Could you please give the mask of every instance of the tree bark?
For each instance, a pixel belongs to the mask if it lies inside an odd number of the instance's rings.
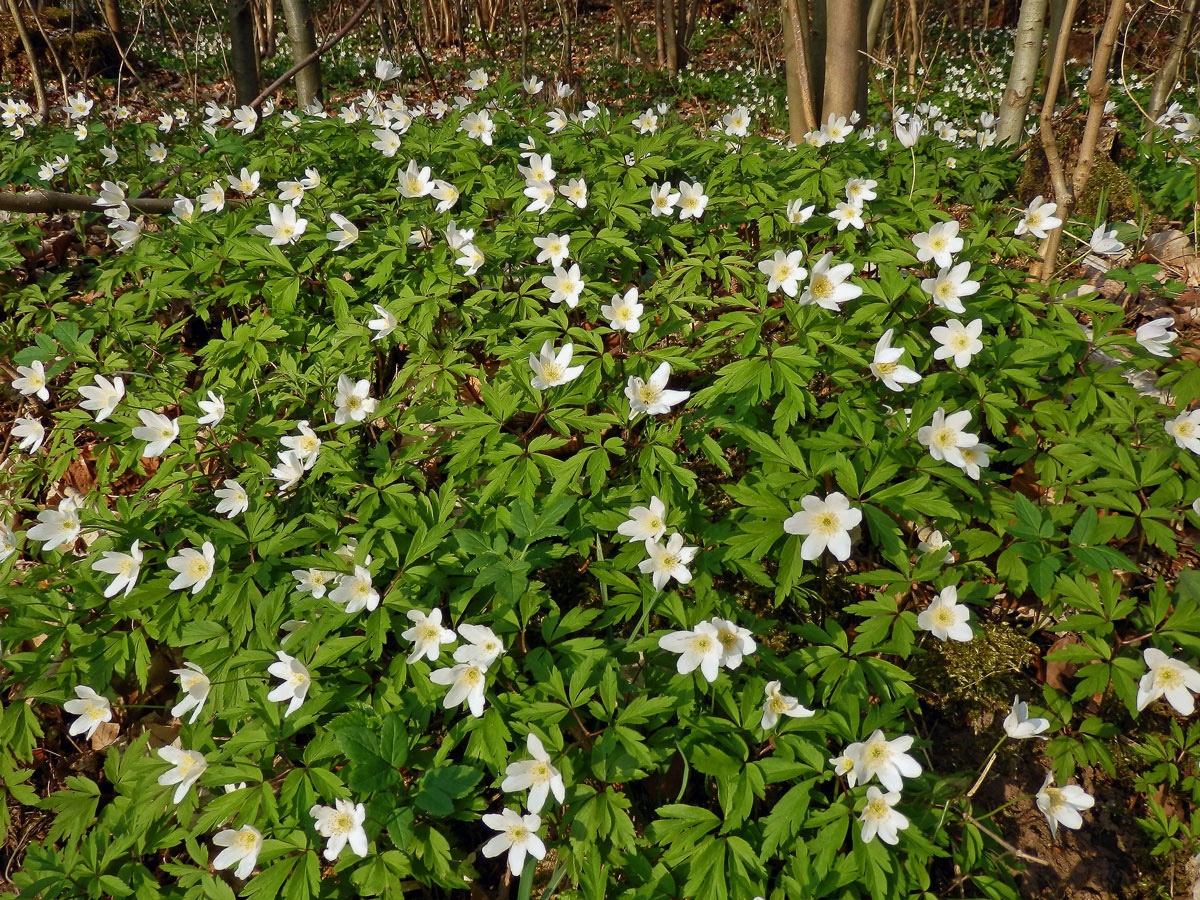
[[[1014,55],[1006,88],[1000,107],[996,130],[997,144],[1016,143],[1024,133],[1025,120],[1040,61],[1044,19],[1046,14],[1047,0],[1022,0],[1017,29],[1014,41]]]
[[[655,23],[656,57],[657,65],[661,68],[665,67],[666,63],[664,8],[663,0],[655,0]]]
[[[866,38],[866,49],[868,53],[874,54],[877,44],[879,34],[886,12],[887,0],[871,0],[867,19]]]
[[[1198,0],[1186,0],[1178,29],[1163,65],[1155,77],[1148,105],[1148,112],[1151,119],[1156,120],[1162,113],[1175,86],[1183,57],[1189,42],[1199,5]]]
[[[1066,6],[1066,0],[1049,0],[1049,22],[1046,35],[1046,45],[1043,57],[1043,70],[1041,83],[1044,90],[1049,83],[1050,71],[1055,57],[1056,47]]]
[[[824,92],[820,121],[825,123],[831,117],[849,117],[857,104],[861,63],[860,46],[865,27],[863,0],[837,0],[827,5],[827,23],[828,35],[826,43]]]
[[[259,86],[257,69],[255,59],[255,40],[253,20],[248,0],[228,0],[228,13],[231,44],[231,67],[235,90],[236,102],[240,105],[249,104],[258,94]]]
[[[809,74],[800,34],[799,15],[797,0],[783,0],[781,12],[783,24],[784,51],[790,140],[794,143],[802,143],[805,134],[815,128],[815,119],[809,87]]]
[[[312,61],[297,73],[295,79],[299,104],[301,109],[321,100],[322,88],[319,55],[315,56],[317,47],[308,0],[280,0],[287,26],[288,38],[292,51],[293,60],[297,63],[312,56]]]
[[[8,6],[14,22],[15,27],[24,49],[30,69],[30,74],[35,93],[38,111],[38,116],[42,125],[46,124],[49,118],[49,108],[42,74],[31,38],[16,4],[16,0],[8,0]]]
[[[119,0],[103,0],[102,10],[105,21],[114,39],[120,48],[124,47],[126,36],[120,9]]]
[[[678,47],[676,25],[676,5],[675,0],[660,0],[664,14],[664,39],[666,47],[666,66],[669,73],[676,74],[679,70]]]
[[[102,212],[101,208],[94,205],[98,197],[47,190],[37,190],[23,193],[8,193],[0,192],[0,210],[12,212],[29,213],[52,213],[66,211],[79,211]],[[137,198],[129,197],[126,202],[132,211],[142,213],[166,213],[172,210],[175,199],[145,198]]]
[[[827,34],[827,0],[803,0],[804,5],[799,7],[802,30],[807,25],[807,37],[801,37],[809,61],[811,93],[815,104],[820,102],[824,95],[827,56],[826,52]],[[835,5],[842,0],[834,0]]]

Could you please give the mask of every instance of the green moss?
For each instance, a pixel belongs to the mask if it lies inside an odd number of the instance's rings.
[[[928,652],[913,660],[913,669],[919,688],[928,695],[929,702],[934,706],[963,705],[976,714],[1008,707],[1014,695],[1028,689],[1029,678],[1025,671],[1032,666],[1035,658],[1035,647],[1019,630],[1007,624],[988,624],[978,627],[974,638],[967,642],[932,642]]]
[[[1103,132],[1097,146],[1094,166],[1084,190],[1076,200],[1074,214],[1086,219],[1095,216],[1103,195],[1109,218],[1125,218],[1135,213],[1135,194],[1132,181],[1110,156],[1114,134]],[[1039,139],[1034,137],[1034,145],[1026,155],[1024,165],[1016,183],[1016,195],[1026,204],[1038,194],[1052,200],[1055,192],[1050,176],[1048,164]],[[1072,175],[1082,137],[1083,121],[1078,119],[1056,124],[1056,144],[1068,178]]]
[[[73,39],[70,35],[63,35],[52,38],[54,47],[65,67],[69,64],[78,74],[85,77],[101,71],[114,62],[115,51],[111,38],[105,31],[98,29],[87,29],[76,33]]]

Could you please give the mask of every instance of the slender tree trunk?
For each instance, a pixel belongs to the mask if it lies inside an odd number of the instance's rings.
[[[124,49],[126,37],[119,0],[103,0],[102,10],[106,24],[119,46]]]
[[[660,0],[664,13],[664,39],[666,47],[666,66],[669,73],[676,74],[679,70],[678,47],[676,25],[676,0]]]
[[[827,55],[826,51],[827,37],[827,0],[804,0],[811,17],[807,38],[802,36],[809,60],[811,95],[814,99],[814,107],[819,104],[824,96]],[[801,5],[800,10],[802,28],[808,19],[805,15],[805,8]],[[836,4],[842,0],[832,0]]]
[[[1013,60],[1005,92],[1000,107],[996,129],[997,144],[1014,143],[1019,141],[1024,132],[1025,121],[1041,55],[1044,19],[1046,14],[1047,0],[1022,0],[1015,40]]]
[[[618,20],[617,29],[618,37],[623,30],[628,36],[629,47],[641,62],[645,62],[646,55],[642,47],[636,30],[636,26],[626,10],[622,0],[613,0],[613,10]]]
[[[1152,120],[1157,119],[1163,112],[1177,81],[1180,67],[1194,26],[1198,7],[1198,0],[1187,0],[1184,5],[1178,28],[1165,61],[1155,78],[1148,105],[1148,113]]]
[[[24,49],[30,69],[30,75],[35,93],[39,120],[44,126],[49,118],[49,109],[44,82],[35,50],[30,36],[16,4],[16,0],[8,0],[8,6],[14,22],[15,27]]]
[[[659,68],[665,67],[666,63],[665,36],[664,7],[663,0],[655,0],[655,29],[656,51],[656,61]]]
[[[908,0],[909,35],[910,39],[908,50],[908,88],[910,92],[914,91],[916,86],[916,72],[921,51],[921,43],[922,35],[920,27],[919,14],[916,0]]]
[[[287,27],[289,41],[294,62],[299,62],[315,52],[317,47],[310,10],[307,0],[281,0],[282,7]],[[314,60],[297,74],[295,80],[299,104],[302,108],[320,100],[322,91],[320,64],[318,58]]]
[[[825,79],[821,118],[822,123],[831,117],[849,117],[857,103],[860,66],[860,44],[865,25],[863,0],[836,0],[827,5],[827,22],[828,34],[825,59]]]
[[[518,7],[519,11],[521,35],[520,40],[521,67],[522,77],[525,78],[529,77],[528,66],[529,32],[528,10],[527,5],[528,0],[518,0]]]
[[[783,31],[789,126],[789,137],[793,143],[802,143],[805,134],[816,127],[809,86],[809,73],[804,56],[802,40],[797,40],[801,30],[799,24],[799,13],[796,0],[783,0],[781,11]]]
[[[1049,83],[1050,71],[1055,56],[1056,46],[1060,33],[1067,0],[1049,0],[1049,21],[1046,34],[1046,45],[1043,56],[1043,69],[1041,83],[1044,90]]]
[[[242,105],[248,104],[258,95],[259,85],[255,54],[255,41],[253,20],[248,0],[228,0],[228,13],[231,44],[231,66],[237,104]]]
[[[868,53],[874,54],[876,49],[880,30],[885,17],[887,5],[887,0],[871,0],[867,21],[865,46]]]

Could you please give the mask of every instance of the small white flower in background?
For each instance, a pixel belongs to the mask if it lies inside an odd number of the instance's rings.
[[[1048,720],[1040,717],[1030,717],[1027,703],[1020,700],[1019,696],[1014,696],[1011,711],[1003,722],[1003,728],[1009,737],[1015,739],[1026,739],[1038,737],[1044,740],[1049,738],[1041,733],[1045,731],[1051,726]]]
[[[870,370],[888,389],[896,392],[903,391],[904,385],[920,382],[921,375],[899,362],[904,352],[903,348],[892,347],[893,329],[888,329],[880,338],[875,347]]]
[[[417,198],[429,195],[433,188],[431,181],[431,168],[427,166],[423,168],[419,167],[416,161],[410,159],[407,169],[399,174],[399,193],[406,198]]]
[[[461,256],[454,261],[458,265],[463,266],[464,270],[463,274],[467,277],[474,275],[486,260],[484,254],[473,244],[467,244],[460,250]]]
[[[464,83],[469,90],[476,91],[480,91],[486,88],[489,82],[489,76],[485,69],[481,68],[477,68],[469,73],[469,77]]]
[[[688,584],[693,577],[686,566],[693,561],[698,548],[685,545],[685,539],[680,533],[674,533],[665,544],[649,539],[645,540],[645,547],[649,558],[639,563],[639,572],[652,575],[652,582],[655,589],[661,591],[673,577],[678,584]]]
[[[851,507],[847,498],[838,491],[830,494],[823,500],[814,495],[808,495],[801,499],[802,511],[797,512],[784,521],[783,528],[786,533],[806,537],[801,546],[801,558],[805,560],[815,560],[827,549],[839,561],[848,560],[851,550],[850,531],[859,525],[863,516],[861,510]]]
[[[977,292],[980,286],[978,282],[969,280],[970,262],[963,262],[951,267],[941,268],[936,278],[922,279],[921,288],[931,295],[935,305],[957,314],[964,314],[965,310],[959,298],[972,295]]]
[[[223,515],[230,519],[245,512],[248,508],[249,498],[245,489],[235,479],[225,479],[223,487],[215,490],[214,494],[220,500],[215,510],[216,514]]]
[[[126,184],[122,182],[115,182],[105,179],[101,184],[99,193],[94,205],[101,208],[118,207],[126,203]]]
[[[283,436],[280,443],[286,448],[295,452],[302,461],[305,469],[310,469],[318,458],[321,444],[321,439],[310,426],[308,420],[299,420],[296,427],[300,434]]]
[[[365,610],[374,611],[379,605],[381,595],[373,588],[371,572],[363,566],[355,566],[353,574],[344,575],[340,578],[337,586],[329,594],[329,600],[340,605],[345,604],[345,612],[351,615]]]
[[[517,165],[517,170],[525,179],[527,183],[540,182],[552,182],[556,175],[550,153],[540,155],[531,151],[520,154],[527,160],[528,165]]]
[[[534,374],[531,384],[534,389],[540,391],[568,383],[578,377],[584,369],[584,365],[570,366],[573,353],[573,344],[569,342],[556,352],[550,340],[546,340],[537,355],[530,353],[529,358],[529,365]]]
[[[213,183],[200,192],[200,212],[219,212],[224,209],[224,189],[219,182],[215,181]]]
[[[26,451],[33,454],[40,448],[44,441],[46,432],[45,428],[38,419],[26,417],[17,417],[14,421],[11,431],[12,436],[18,440],[17,449]]]
[[[207,767],[207,760],[201,752],[192,750],[184,750],[178,747],[169,745],[157,749],[158,756],[172,767],[158,777],[157,782],[160,786],[177,785],[171,802],[178,805],[192,786],[197,782]]]
[[[571,203],[581,209],[587,207],[587,187],[584,177],[568,180],[567,184],[559,187],[559,192]]]
[[[862,824],[860,836],[864,843],[869,843],[877,836],[885,843],[892,845],[898,844],[898,831],[906,829],[909,824],[908,818],[893,808],[899,801],[901,796],[899,791],[891,791],[885,794],[873,785],[867,789],[866,802],[859,819]]]
[[[917,617],[918,628],[929,632],[940,641],[951,640],[963,642],[971,640],[974,634],[969,623],[969,611],[967,607],[958,603],[956,586],[946,586]]]
[[[62,108],[71,120],[74,120],[87,117],[93,107],[94,102],[81,92],[77,92],[73,97],[67,99],[66,103]]]
[[[920,443],[928,447],[931,456],[936,460],[944,460],[963,469],[966,463],[960,450],[975,446],[978,442],[978,436],[964,431],[971,419],[971,412],[963,410],[946,416],[944,409],[939,407],[935,412],[930,425],[919,428],[917,436]]]
[[[552,267],[560,267],[569,255],[570,235],[562,235],[550,233],[543,237],[533,237],[533,243],[540,249],[535,261],[539,263],[549,262]]]
[[[919,540],[917,549],[921,552],[927,554],[943,553],[942,562],[948,564],[955,560],[951,549],[951,543],[945,539],[939,530],[928,530],[927,535]]]
[[[947,268],[953,266],[953,255],[961,251],[964,245],[963,239],[958,236],[960,225],[956,220],[934,224],[927,232],[922,232],[913,236],[912,241],[917,248],[917,259],[921,262],[933,261],[939,268]]]
[[[16,552],[16,536],[12,529],[5,523],[0,522],[0,563],[2,563]]]
[[[547,181],[533,181],[527,183],[523,193],[532,200],[526,211],[542,214],[551,208],[555,195],[554,185]]]
[[[256,170],[252,172],[244,166],[238,176],[230,175],[227,178],[229,184],[232,189],[237,191],[246,197],[252,196],[258,191],[260,183],[260,172]]]
[[[807,269],[800,264],[804,253],[799,250],[788,253],[776,249],[773,258],[762,260],[758,263],[759,270],[768,277],[767,292],[771,293],[781,289],[788,297],[795,297],[799,289],[799,282],[804,280],[808,274]]]
[[[1043,196],[1039,195],[1029,204],[1013,233],[1018,236],[1028,233],[1039,239],[1046,239],[1048,231],[1052,231],[1062,225],[1062,220],[1052,215],[1057,209],[1057,204],[1044,202]]]
[[[833,253],[826,253],[814,266],[805,289],[797,301],[802,305],[815,304],[825,309],[836,312],[840,304],[859,297],[862,293],[861,287],[844,282],[854,272],[854,265],[850,263],[833,265]]]
[[[158,143],[151,143],[146,150],[146,154],[149,160],[154,163],[163,163],[167,158],[167,151],[165,145]]]
[[[1106,255],[1112,255],[1120,253],[1126,246],[1116,238],[1116,229],[1109,230],[1106,224],[1101,224],[1094,229],[1089,240],[1090,249],[1097,254]]]
[[[375,67],[375,75],[377,79],[384,82],[393,80],[403,74],[403,70],[388,60],[381,58],[376,60]]]
[[[67,497],[61,500],[56,510],[45,509],[40,511],[37,516],[38,524],[27,530],[27,537],[31,540],[43,542],[42,552],[48,552],[64,544],[69,549],[74,543],[79,534],[81,526],[77,499],[71,497]]]
[[[199,406],[204,415],[197,420],[197,424],[215,426],[221,422],[226,413],[224,398],[209,390],[208,399],[198,401]]]
[[[781,694],[781,685],[779,681],[772,681],[767,683],[764,690],[765,698],[761,726],[765,730],[770,730],[775,727],[782,715],[795,718],[813,716],[815,712],[800,704],[797,698]]]
[[[106,146],[99,149],[104,159],[103,165],[107,167],[115,164],[119,159],[119,155],[115,148],[110,146]]]
[[[336,578],[335,574],[318,568],[314,568],[292,570],[291,575],[297,582],[297,590],[303,594],[310,594],[316,599],[322,598],[325,594],[328,584]]]
[[[532,813],[524,816],[506,807],[501,814],[487,814],[482,817],[483,823],[489,828],[500,833],[483,845],[482,852],[485,857],[491,858],[507,852],[509,869],[513,877],[521,876],[527,854],[540,861],[546,854],[545,845],[536,833],[542,823],[538,815]]]
[[[531,813],[539,813],[551,791],[560,805],[565,802],[565,785],[561,772],[551,763],[551,758],[540,739],[530,731],[527,737],[526,747],[532,759],[510,763],[506,768],[505,777],[501,784],[501,790],[505,792],[514,792],[528,789],[527,807]]]
[[[330,212],[330,218],[337,227],[329,230],[326,234],[326,239],[335,243],[333,250],[338,251],[342,250],[354,243],[358,238],[360,233],[358,228],[349,219],[337,212]]]
[[[815,210],[815,205],[804,206],[804,201],[801,199],[793,199],[786,204],[785,213],[787,219],[790,224],[802,224],[808,220],[813,214]]]
[[[461,121],[460,130],[465,131],[469,138],[479,140],[487,146],[492,146],[493,140],[494,124],[489,113],[485,110],[479,112],[467,114]]]
[[[846,139],[854,130],[847,122],[846,117],[831,113],[826,122],[820,126],[820,133],[828,142],[837,143],[844,143]]]
[[[565,269],[561,266],[555,266],[553,274],[541,277],[541,285],[550,290],[549,303],[566,303],[569,308],[575,308],[578,304],[581,293],[585,286],[578,264],[572,264],[569,269]]]
[[[211,682],[199,665],[186,661],[183,668],[170,670],[178,676],[183,697],[170,711],[172,716],[182,718],[185,713],[191,710],[189,724],[195,723],[209,695],[211,688]]]
[[[362,803],[356,804],[346,799],[337,799],[333,807],[315,804],[309,809],[309,815],[313,817],[316,832],[329,840],[323,854],[326,860],[331,862],[337,859],[344,848],[348,843],[354,853],[363,858],[368,854],[368,839],[363,825],[366,817],[366,810]]]
[[[277,489],[281,492],[289,491],[297,484],[309,467],[299,453],[290,450],[278,453],[278,463],[270,471],[271,477],[279,482]]]
[[[651,215],[655,217],[663,215],[672,215],[675,207],[682,196],[678,193],[672,193],[672,186],[670,182],[666,182],[660,185],[655,185],[650,188]]]
[[[849,178],[845,186],[845,194],[849,203],[861,206],[865,202],[878,198],[875,190],[878,182],[872,179]]]
[[[691,217],[698,220],[702,217],[710,198],[705,194],[703,186],[697,181],[690,184],[684,183],[679,184],[679,196],[678,205],[680,221]]]
[[[430,682],[441,685],[449,685],[450,689],[443,700],[444,708],[449,709],[465,703],[474,717],[478,718],[483,715],[486,701],[484,691],[486,683],[485,669],[479,666],[470,664],[457,664],[452,667],[436,670],[430,674]]]
[[[687,675],[698,668],[705,679],[710,683],[716,680],[719,672],[723,648],[719,639],[716,626],[709,622],[702,622],[697,624],[694,630],[682,630],[665,635],[659,639],[658,645],[662,649],[679,655],[677,662],[677,673]]]
[[[666,506],[657,496],[652,496],[648,507],[635,507],[629,510],[629,518],[618,526],[618,532],[629,541],[659,541],[666,532]]]
[[[725,135],[736,137],[745,137],[748,133],[750,122],[750,111],[744,106],[738,106],[722,117],[722,123]]]
[[[142,425],[132,428],[132,438],[147,442],[141,456],[147,458],[154,458],[162,455],[179,434],[178,419],[171,419],[159,413],[144,409],[137,412]]]
[[[110,228],[114,229],[111,234],[112,239],[117,246],[119,252],[123,252],[133,247],[140,237],[142,226],[137,222],[124,219],[115,219],[110,224]]]
[[[981,351],[984,345],[979,339],[983,326],[983,319],[977,318],[965,325],[957,319],[951,319],[945,325],[932,327],[929,335],[941,345],[935,349],[933,355],[936,360],[952,358],[955,365],[960,368],[965,368],[970,364],[972,357]]]
[[[972,446],[960,448],[960,454],[963,460],[962,469],[971,479],[979,481],[980,476],[980,469],[989,466],[989,454],[993,452],[993,448],[981,441]]]
[[[172,212],[169,218],[177,225],[182,225],[187,224],[193,221],[196,215],[194,203],[190,198],[178,196],[175,200],[172,207]]]
[[[847,773],[847,780],[852,788],[857,783],[865,784],[876,776],[884,787],[891,791],[900,791],[903,786],[903,778],[915,778],[921,774],[922,769],[919,763],[906,752],[913,744],[913,736],[903,735],[888,742],[881,729],[876,729],[866,741],[853,743],[845,751],[845,756],[851,759],[853,763],[851,771]]]
[[[268,668],[268,673],[281,681],[268,695],[267,699],[273,702],[289,701],[284,714],[285,718],[291,715],[303,704],[311,684],[311,678],[307,669],[300,661],[281,650],[276,653],[278,661],[271,664]]]
[[[1171,658],[1157,648],[1147,648],[1142,655],[1149,671],[1140,679],[1137,695],[1137,709],[1141,711],[1152,702],[1164,696],[1173,708],[1182,715],[1189,716],[1194,710],[1194,700],[1192,694],[1200,692],[1200,673],[1179,660]]]
[[[305,177],[300,179],[299,183],[304,190],[313,190],[321,185],[321,176],[318,169],[311,167],[306,167],[305,172]]]
[[[456,662],[477,666],[484,671],[495,662],[504,651],[503,643],[490,627],[464,623],[458,627],[458,634],[466,643],[454,650],[453,657]]]
[[[255,230],[270,239],[271,245],[276,246],[295,243],[305,233],[307,226],[307,219],[299,218],[294,207],[286,204],[281,208],[271,203],[268,208],[271,221],[270,224],[256,226]]]
[[[436,662],[440,654],[442,645],[453,643],[458,639],[453,629],[442,626],[442,611],[438,608],[434,608],[427,614],[419,610],[409,610],[405,615],[414,624],[401,634],[402,639],[413,643],[413,649],[405,661],[411,665],[423,656],[430,662]]]
[[[40,360],[34,360],[29,366],[19,365],[15,368],[19,376],[12,381],[12,387],[24,396],[35,396],[44,401],[49,401],[49,393],[44,365]]]
[[[671,374],[670,363],[664,362],[657,367],[648,380],[644,380],[637,376],[630,376],[625,389],[625,394],[630,403],[630,420],[642,413],[649,415],[661,415],[669,413],[672,407],[686,400],[690,395],[690,391],[668,390],[666,386]]]
[[[612,297],[610,303],[601,306],[600,312],[603,317],[609,320],[609,326],[616,331],[625,331],[629,333],[637,333],[641,327],[639,319],[644,310],[644,306],[638,300],[638,287],[630,287],[623,296],[616,292]]]
[[[632,120],[632,124],[637,130],[639,134],[652,134],[656,132],[658,127],[658,117],[651,108],[647,108],[641,115]]]
[[[1168,345],[1176,339],[1177,335],[1170,329],[1174,324],[1174,318],[1170,316],[1164,316],[1150,321],[1138,327],[1135,333],[1135,338],[1139,345],[1149,353],[1161,357],[1168,358],[1172,355]]]
[[[372,338],[372,342],[384,339],[394,331],[398,325],[397,317],[384,307],[378,304],[372,304],[378,318],[367,321],[367,327],[375,333]]]
[[[450,211],[456,204],[460,197],[460,193],[456,186],[449,182],[441,179],[434,181],[430,194],[438,202],[435,207],[436,212],[442,213]]]
[[[211,863],[215,869],[225,869],[236,865],[233,876],[243,880],[249,878],[255,868],[263,840],[261,833],[251,825],[245,825],[237,830],[225,829],[217,833],[213,839],[214,846],[224,847]]]
[[[1061,788],[1053,787],[1053,772],[1046,776],[1042,787],[1036,795],[1037,805],[1047,819],[1052,836],[1056,836],[1059,825],[1071,829],[1079,829],[1082,825],[1081,811],[1091,808],[1094,804],[1094,798],[1077,785],[1067,785]]]
[[[258,114],[253,108],[247,105],[239,107],[233,110],[233,116],[234,120],[232,127],[244,135],[248,135],[255,130],[258,120]]]
[[[87,686],[81,685],[75,687],[76,699],[67,700],[63,705],[64,712],[77,717],[68,730],[68,735],[82,734],[85,739],[90,739],[101,724],[112,720],[112,712],[110,701]]]
[[[300,181],[281,181],[276,183],[280,193],[277,199],[282,203],[290,204],[292,207],[298,206],[303,199],[306,190]]]
[[[866,226],[862,217],[862,206],[854,203],[839,202],[834,209],[828,216],[837,223],[837,231],[841,232],[850,227],[860,230]]]
[[[733,670],[739,667],[744,657],[754,653],[757,646],[749,629],[739,626],[734,621],[715,617],[710,621],[717,630],[718,639],[722,646],[721,666]]]
[[[110,598],[123,591],[126,597],[132,591],[137,581],[143,556],[139,541],[135,539],[128,553],[116,551],[102,551],[101,559],[92,563],[91,570],[116,576],[103,593],[106,598]]]
[[[902,146],[906,148],[912,148],[917,142],[924,130],[924,123],[918,116],[910,116],[907,122],[902,124],[898,120],[894,127],[895,135]]]
[[[1200,408],[1189,412],[1183,412],[1165,423],[1164,427],[1167,433],[1174,438],[1179,448],[1189,450],[1193,453],[1200,454]]]
[[[373,131],[377,139],[371,143],[372,148],[378,150],[384,157],[389,158],[394,157],[400,148],[401,142],[399,135],[389,128],[378,128]]]
[[[535,76],[531,76],[522,80],[522,86],[526,93],[530,95],[534,95],[540,92],[544,86],[544,82]]]
[[[555,92],[556,96],[561,99],[565,99],[575,94],[575,89],[568,84],[560,80],[556,83]]]
[[[369,396],[370,383],[366,378],[353,382],[348,375],[342,374],[338,378],[335,402],[335,424],[342,425],[348,422],[361,422],[376,412],[378,401]]]
[[[192,548],[185,548],[176,555],[169,558],[166,563],[169,568],[178,573],[168,586],[172,590],[190,588],[193,594],[201,591],[215,572],[215,551],[212,543],[206,540],[199,551]]]

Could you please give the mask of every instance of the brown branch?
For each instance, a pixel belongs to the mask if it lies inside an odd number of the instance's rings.
[[[1048,234],[1042,249],[1039,277],[1044,284],[1050,281],[1054,271],[1061,234],[1068,221],[1073,199],[1066,177],[1064,164],[1058,149],[1053,124],[1054,108],[1065,63],[1068,42],[1075,15],[1078,0],[1067,0],[1062,19],[1040,116],[1039,132],[1054,189],[1057,213],[1063,224]]]
[[[97,197],[40,189],[35,191],[20,193],[0,193],[0,210],[11,212],[30,213],[52,213],[64,211],[83,211],[100,212],[101,208],[96,206]],[[146,198],[127,198],[125,202],[135,212],[154,214],[171,212],[175,199]]]
[[[248,105],[252,108],[257,109],[269,97],[298,73],[309,65],[343,38],[354,26],[372,4],[373,0],[364,0],[343,26],[312,53],[300,60],[265,89],[253,100]]]
[[[416,31],[407,15],[403,2],[398,2],[396,7],[414,44],[423,69],[433,91],[436,99],[441,99],[441,95],[420,42]]]
[[[16,29],[26,54],[38,106],[38,114],[41,124],[45,125],[49,118],[49,106],[39,63],[29,34],[15,0],[6,0]]]

